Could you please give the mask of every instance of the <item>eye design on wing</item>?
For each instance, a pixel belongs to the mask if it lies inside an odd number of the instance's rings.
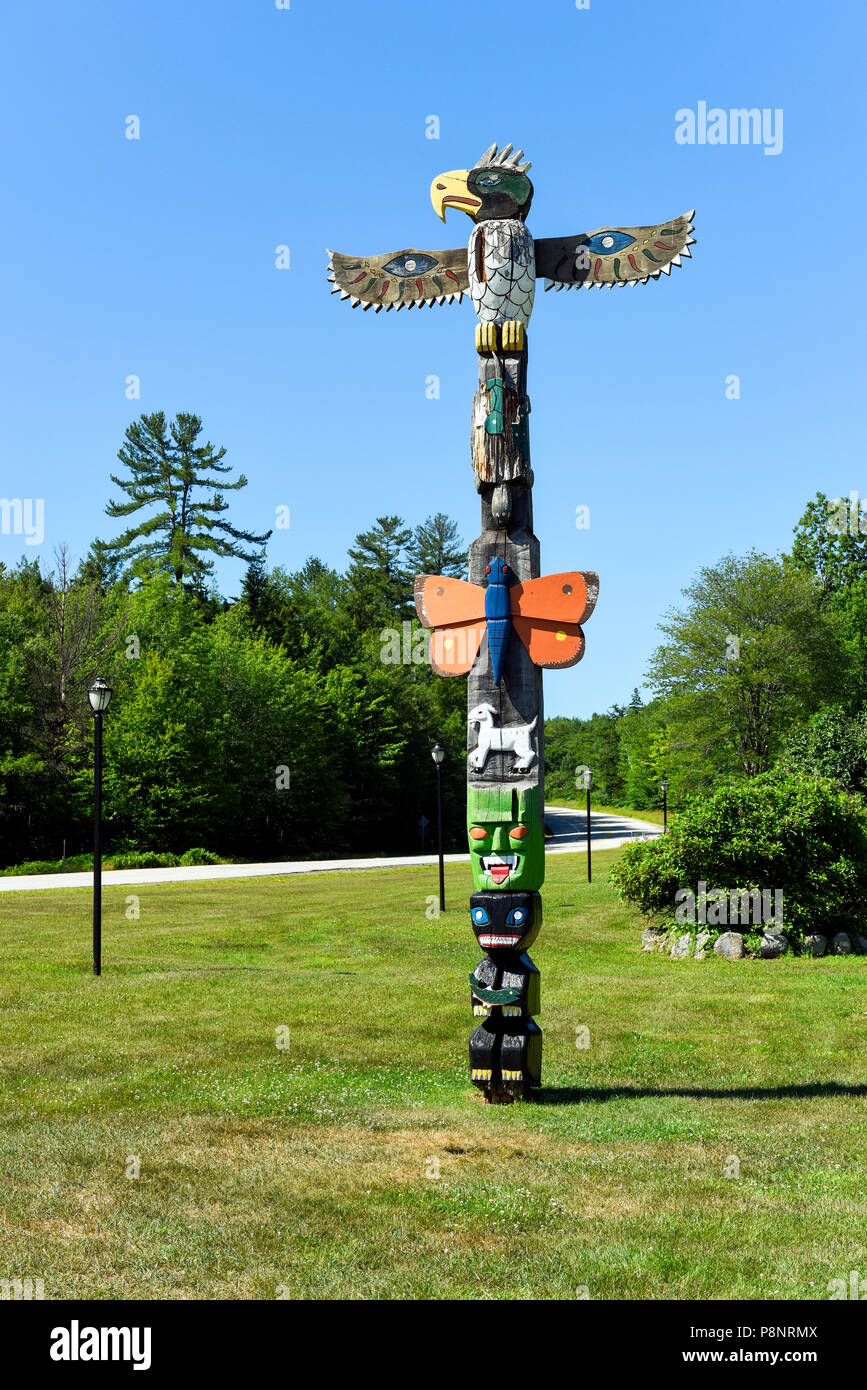
[[[526,909],[520,908],[515,908],[508,913],[506,919],[506,925],[512,925],[519,926],[523,925],[526,919],[527,915]]]
[[[624,232],[615,230],[606,230],[597,233],[590,237],[586,244],[588,252],[593,255],[610,255],[622,250],[635,243],[635,238]]]
[[[416,252],[398,254],[382,268],[387,275],[402,277],[419,276],[425,274],[439,264],[436,258],[426,253]]]
[[[488,925],[490,921],[489,915],[483,907],[477,907],[472,910],[472,919],[475,925]]]

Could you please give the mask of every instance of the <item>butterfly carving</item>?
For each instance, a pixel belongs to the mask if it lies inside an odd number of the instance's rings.
[[[487,582],[484,586],[445,576],[419,576],[415,581],[414,592],[417,611],[423,626],[434,629],[430,651],[432,668],[442,676],[460,676],[472,669],[486,635],[494,683],[499,685],[513,628],[536,666],[562,669],[576,664],[583,656],[585,643],[581,625],[590,617],[598,596],[599,581],[596,572],[570,572],[517,582],[509,566],[496,556],[486,568]]]

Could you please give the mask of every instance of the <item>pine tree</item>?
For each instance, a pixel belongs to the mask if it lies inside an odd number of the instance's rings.
[[[409,617],[414,611],[412,600],[413,582],[405,560],[405,550],[413,534],[400,516],[391,515],[377,518],[376,525],[367,532],[359,533],[348,553],[352,562],[347,577],[350,593],[350,606],[354,611],[356,626],[368,628],[395,617]]]
[[[158,507],[158,512],[135,523],[115,540],[102,544],[103,555],[115,555],[126,566],[125,577],[161,569],[172,574],[177,584],[201,593],[214,567],[208,555],[255,561],[258,552],[249,553],[244,546],[264,546],[271,533],[260,535],[238,530],[221,516],[229,507],[222,494],[226,490],[237,490],[248,485],[244,474],[231,483],[218,476],[232,472],[232,465],[222,463],[226,449],[196,442],[202,430],[201,418],[183,412],[168,426],[163,412],[144,414],[127,429],[118,457],[129,471],[129,477],[111,476],[113,482],[127,494],[128,502],[109,501],[105,511],[109,517],[126,517],[147,507]]]
[[[427,517],[423,524],[416,526],[407,549],[408,562],[414,574],[450,575],[454,577],[466,577],[468,554],[455,522],[441,512]]]

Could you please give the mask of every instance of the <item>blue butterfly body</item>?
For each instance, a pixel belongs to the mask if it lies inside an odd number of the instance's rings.
[[[506,659],[510,634],[512,629],[510,587],[513,578],[511,568],[496,556],[487,567],[487,586],[485,592],[485,610],[488,644],[494,683],[499,685]]]

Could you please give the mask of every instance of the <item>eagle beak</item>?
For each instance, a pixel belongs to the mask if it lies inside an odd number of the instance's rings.
[[[438,216],[445,222],[445,208],[450,207],[458,207],[472,217],[475,211],[482,206],[482,201],[469,192],[467,183],[470,170],[456,170],[441,174],[434,179],[431,186],[431,201]]]

